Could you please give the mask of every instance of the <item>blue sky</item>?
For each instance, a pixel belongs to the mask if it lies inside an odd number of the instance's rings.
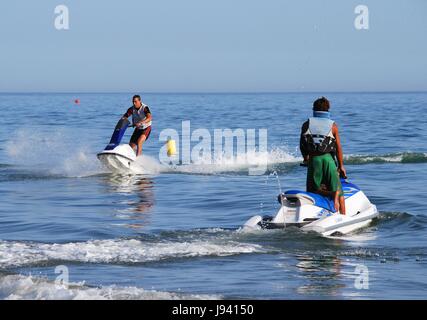
[[[290,1],[282,0],[162,0],[144,1],[138,0],[107,1],[95,0],[51,1],[15,0],[0,3],[0,92],[54,91],[151,92],[212,92],[387,91],[427,91],[427,18],[427,0],[331,0],[327,1],[311,0]],[[70,30],[60,32],[54,28],[54,8],[62,3],[70,9]],[[370,13],[370,30],[354,29],[354,8],[360,4],[368,5]]]

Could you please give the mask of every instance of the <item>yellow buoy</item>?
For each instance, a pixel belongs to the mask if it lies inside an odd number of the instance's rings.
[[[175,140],[171,139],[170,138],[167,142],[167,153],[168,157],[172,157],[172,156],[176,155],[176,144]]]

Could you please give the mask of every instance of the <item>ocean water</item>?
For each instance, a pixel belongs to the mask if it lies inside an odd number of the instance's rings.
[[[148,170],[148,175],[111,173],[101,167],[95,156],[108,142],[115,124],[130,104],[132,94],[0,94],[0,299],[376,299],[427,299],[427,219],[425,182],[427,178],[427,93],[327,93],[332,103],[332,113],[340,128],[349,179],[362,188],[381,213],[372,225],[354,234],[337,239],[330,239],[293,229],[247,232],[239,228],[253,215],[274,214],[278,207],[276,197],[280,189],[305,188],[305,169],[299,166],[298,142],[300,126],[311,113],[311,104],[318,94],[143,94],[143,101],[151,107],[154,121],[152,134],[144,146],[144,164]],[[206,129],[213,135],[215,129],[268,129],[268,150],[260,156],[268,162],[268,169],[261,175],[250,175],[249,168],[254,154],[236,151],[233,157],[213,158],[213,163],[187,163],[168,166],[159,162],[159,151],[164,143],[158,139],[162,130],[169,128],[181,133],[182,121],[191,121],[191,132],[199,128]],[[68,275],[70,286],[59,285],[57,280]],[[360,270],[365,270],[364,286],[360,287]]]

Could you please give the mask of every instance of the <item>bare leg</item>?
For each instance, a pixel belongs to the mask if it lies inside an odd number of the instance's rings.
[[[342,215],[346,215],[346,211],[345,200],[344,196],[340,196],[339,199],[339,204],[340,212]]]
[[[334,199],[334,203],[335,209],[337,212],[340,211],[340,201],[339,192],[337,192],[339,191],[335,192]]]
[[[317,192],[316,193],[326,197],[332,198],[334,201],[334,206],[336,211],[340,211],[341,214],[345,215],[346,212],[345,207],[345,201],[343,196],[340,197],[339,194],[341,192],[337,191],[335,192],[326,190],[321,188],[322,189],[317,190]]]
[[[146,140],[146,136],[143,134],[138,140],[138,147],[137,156],[140,156],[142,153],[142,146],[143,144]]]
[[[129,143],[130,147],[135,151],[135,150],[137,146],[135,143]]]

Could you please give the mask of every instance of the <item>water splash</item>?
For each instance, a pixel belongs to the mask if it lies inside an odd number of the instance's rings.
[[[158,300],[162,299],[169,300],[192,299],[201,299],[205,300],[214,299],[221,299],[221,295],[189,294],[151,290],[135,287],[124,287],[114,286],[92,287],[88,286],[83,283],[71,283],[66,286],[57,284],[54,282],[45,278],[39,277],[20,275],[10,275],[0,276],[0,299],[13,300],[86,300]]]
[[[104,172],[99,162],[96,157],[96,153],[91,152],[88,145],[73,143],[72,135],[65,130],[57,130],[48,134],[44,134],[41,132],[33,132],[26,129],[22,129],[12,135],[14,138],[6,142],[6,153],[15,165],[19,165],[27,169],[31,169],[36,173],[40,174],[42,172],[47,175],[71,177],[82,177],[97,174]]]

